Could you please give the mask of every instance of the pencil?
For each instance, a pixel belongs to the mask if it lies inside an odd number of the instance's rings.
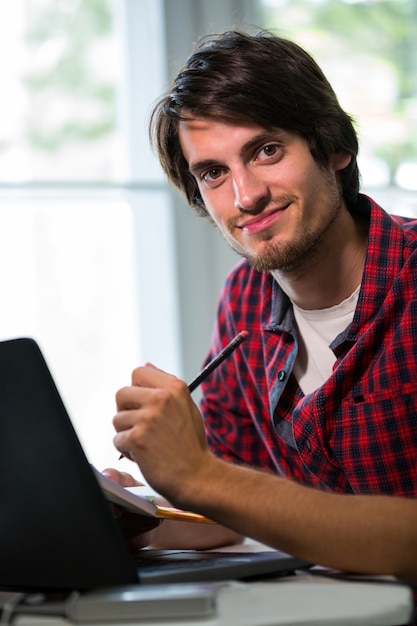
[[[194,391],[221,363],[233,353],[236,349],[248,336],[248,331],[244,330],[238,333],[230,343],[225,346],[203,369],[197,376],[188,386],[190,393]],[[123,453],[119,458],[119,460],[123,457]]]
[[[224,348],[222,349],[220,353],[211,360],[197,376],[188,386],[190,393],[196,389],[223,361],[231,355],[234,351],[247,337],[249,333],[245,330],[243,330]]]

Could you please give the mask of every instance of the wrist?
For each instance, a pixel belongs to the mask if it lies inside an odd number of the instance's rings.
[[[185,510],[191,510],[195,512],[200,512],[207,509],[213,501],[218,498],[223,489],[222,484],[228,464],[214,456],[211,452],[207,450],[200,462],[198,467],[193,467],[193,472],[186,477],[183,477],[179,486],[177,496],[172,500],[175,500],[174,505]]]

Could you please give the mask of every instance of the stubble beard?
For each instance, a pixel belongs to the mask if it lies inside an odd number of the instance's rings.
[[[289,243],[283,246],[270,241],[265,243],[262,253],[255,255],[249,252],[245,252],[244,256],[254,269],[261,272],[271,272],[275,270],[287,273],[298,271],[314,258],[321,236],[314,236],[309,233],[304,233],[300,239],[294,243]]]
[[[271,272],[276,271],[288,274],[304,272],[308,270],[319,256],[323,241],[327,233],[337,218],[342,207],[342,197],[337,187],[329,191],[331,195],[330,208],[327,219],[318,229],[301,233],[296,240],[285,244],[279,244],[273,241],[272,235],[265,235],[262,253],[254,254],[245,247],[229,242],[233,249],[247,260],[255,270],[262,272]]]

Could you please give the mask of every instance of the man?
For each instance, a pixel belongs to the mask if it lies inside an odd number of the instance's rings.
[[[153,486],[177,505],[208,514],[228,528],[312,560],[335,567],[416,576],[416,503],[417,471],[417,347],[414,332],[417,223],[390,216],[371,200],[359,193],[358,144],[353,125],[317,64],[298,45],[263,32],[256,36],[233,32],[203,40],[175,80],[169,93],[155,107],[151,122],[151,135],[166,174],[198,212],[214,222],[232,248],[244,258],[230,274],[221,296],[209,359],[244,328],[250,336],[203,384],[201,408],[205,427],[184,383],[150,366],[135,370],[131,386],[118,392],[115,446],[136,462]],[[402,544],[388,547],[383,540],[400,535]],[[163,523],[154,535],[170,533]]]

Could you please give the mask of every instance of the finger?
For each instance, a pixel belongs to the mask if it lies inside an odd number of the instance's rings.
[[[115,435],[113,439],[113,444],[116,449],[120,452],[121,456],[131,461],[138,461],[132,455],[130,451],[129,438],[130,429],[128,430],[123,430]],[[131,486],[130,484],[126,486]]]
[[[172,381],[177,380],[177,377],[162,370],[152,364],[148,364],[145,366],[139,367],[134,370],[132,374],[132,385],[140,387],[150,388],[167,387]]]
[[[150,368],[161,372],[165,371],[160,368],[159,368],[152,363],[150,362],[146,362],[145,365],[145,367]]]
[[[143,486],[143,483],[139,482],[132,476],[126,472],[121,472],[113,468],[106,468],[101,473],[114,482],[124,487]]]
[[[139,408],[141,403],[141,388],[137,386],[127,386],[122,388],[117,391],[115,396],[116,404],[118,411],[123,410],[133,410]]]
[[[113,426],[116,432],[129,431],[143,421],[146,414],[146,410],[136,409],[134,410],[123,410],[118,412],[113,418]]]

